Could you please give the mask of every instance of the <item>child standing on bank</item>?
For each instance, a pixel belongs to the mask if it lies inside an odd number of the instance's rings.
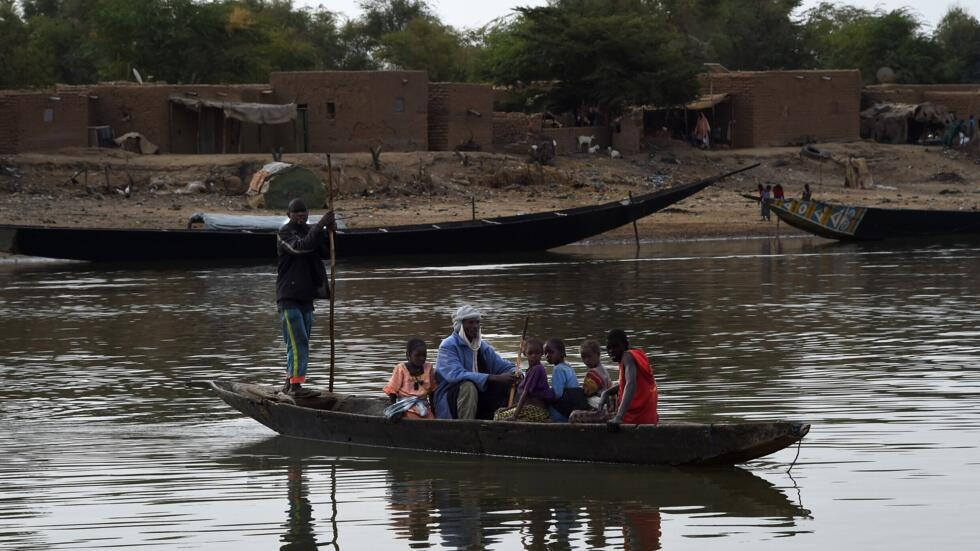
[[[427,362],[427,347],[422,339],[414,338],[409,340],[406,346],[406,355],[407,361],[396,365],[389,381],[383,390],[388,396],[392,404],[406,398],[418,398],[417,402],[404,411],[404,418],[416,418],[434,419],[430,396],[436,387],[432,364]]]

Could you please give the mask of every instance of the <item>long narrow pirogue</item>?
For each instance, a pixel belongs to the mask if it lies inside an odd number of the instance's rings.
[[[431,253],[448,254],[496,253],[545,250],[576,242],[628,224],[674,204],[729,176],[755,168],[757,163],[735,171],[623,200],[592,206],[522,215],[463,221],[397,226],[338,230],[335,236],[337,257],[414,255]],[[236,231],[194,230],[94,229],[32,226],[0,225],[0,252],[53,258],[113,262],[184,260],[274,260],[276,253],[274,229],[245,229]]]
[[[800,441],[809,432],[810,424],[791,422],[740,422],[707,424],[691,423],[662,423],[658,425],[623,425],[619,433],[609,433],[604,425],[446,420],[415,420],[389,421],[382,413],[388,402],[381,398],[328,393],[311,399],[286,400],[272,387],[244,383],[210,381],[205,384],[231,406],[282,435],[322,441],[378,447],[495,456],[536,458],[540,459],[661,465],[734,465],[770,454]]]
[[[771,210],[785,223],[818,236],[845,241],[858,241],[949,236],[980,236],[980,211],[972,210],[955,211],[941,210],[889,209],[833,204],[813,200],[783,199],[770,199],[768,203]]]

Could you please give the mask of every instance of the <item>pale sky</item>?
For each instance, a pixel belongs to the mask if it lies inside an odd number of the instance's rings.
[[[526,0],[522,1],[504,0],[431,0],[429,4],[433,6],[442,21],[455,27],[473,28],[482,26],[494,19],[508,14],[516,6],[538,6],[547,4],[546,0]],[[888,10],[906,6],[918,12],[931,29],[937,23],[951,6],[958,5],[964,8],[974,16],[980,18],[980,0],[853,0],[844,2],[837,1],[833,3],[842,3],[870,9],[878,7]],[[322,5],[331,11],[355,18],[360,12],[358,0],[294,0],[295,6],[313,6]],[[822,0],[803,0],[803,10],[816,6]]]

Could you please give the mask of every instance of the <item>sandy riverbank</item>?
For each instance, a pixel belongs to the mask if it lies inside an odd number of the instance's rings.
[[[842,188],[843,169],[832,163],[800,158],[798,147],[704,152],[681,144],[655,153],[618,159],[583,154],[559,158],[554,167],[529,166],[521,156],[480,153],[455,154],[430,152],[382,154],[382,170],[373,170],[368,153],[333,155],[339,189],[337,208],[354,228],[469,219],[474,198],[479,218],[589,205],[625,198],[629,192],[641,194],[663,186],[695,180],[760,162],[761,167],[728,179],[664,211],[639,221],[641,239],[675,239],[767,236],[775,233],[777,224],[760,221],[756,206],[738,193],[754,191],[758,183],[782,183],[789,196],[798,196],[804,183],[809,183],[816,198],[869,206],[899,208],[980,209],[980,164],[970,156],[937,148],[856,142],[824,145],[824,149],[839,155],[853,154],[867,158],[877,186],[872,190]],[[142,156],[114,150],[74,149],[52,154],[26,154],[0,158],[0,223],[84,227],[182,228],[195,211],[275,215],[279,213],[251,208],[244,194],[247,180],[270,158],[262,155]],[[323,155],[287,155],[284,160],[313,168],[326,179]],[[633,239],[632,226],[606,233],[598,239]],[[189,182],[204,182],[208,192],[183,193]],[[780,235],[796,232],[781,224]],[[128,199],[118,191],[130,186]]]

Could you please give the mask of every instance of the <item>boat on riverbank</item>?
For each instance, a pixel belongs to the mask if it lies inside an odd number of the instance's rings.
[[[727,177],[760,166],[755,164],[732,172],[622,200],[591,206],[523,215],[440,223],[336,230],[335,241],[338,257],[492,253],[546,250],[589,238],[628,224],[672,205]],[[191,260],[274,260],[276,256],[275,231],[268,229],[225,231],[205,230],[101,229],[8,225],[0,225],[0,251],[16,254],[63,259],[109,262]]]
[[[769,207],[785,223],[818,236],[844,241],[863,241],[904,238],[916,238],[940,236],[980,236],[980,211],[919,210],[907,209],[889,209],[832,204],[813,200],[785,199],[769,199]]]
[[[321,441],[377,447],[492,456],[517,457],[555,460],[663,465],[733,465],[768,455],[800,441],[809,431],[809,424],[791,422],[663,423],[656,425],[623,425],[618,433],[609,433],[604,424],[535,423],[453,420],[405,420],[393,422],[384,417],[383,410],[388,404],[387,399],[328,393],[308,399],[285,398],[272,387],[236,382],[208,381],[207,386],[234,408],[282,435]]]

